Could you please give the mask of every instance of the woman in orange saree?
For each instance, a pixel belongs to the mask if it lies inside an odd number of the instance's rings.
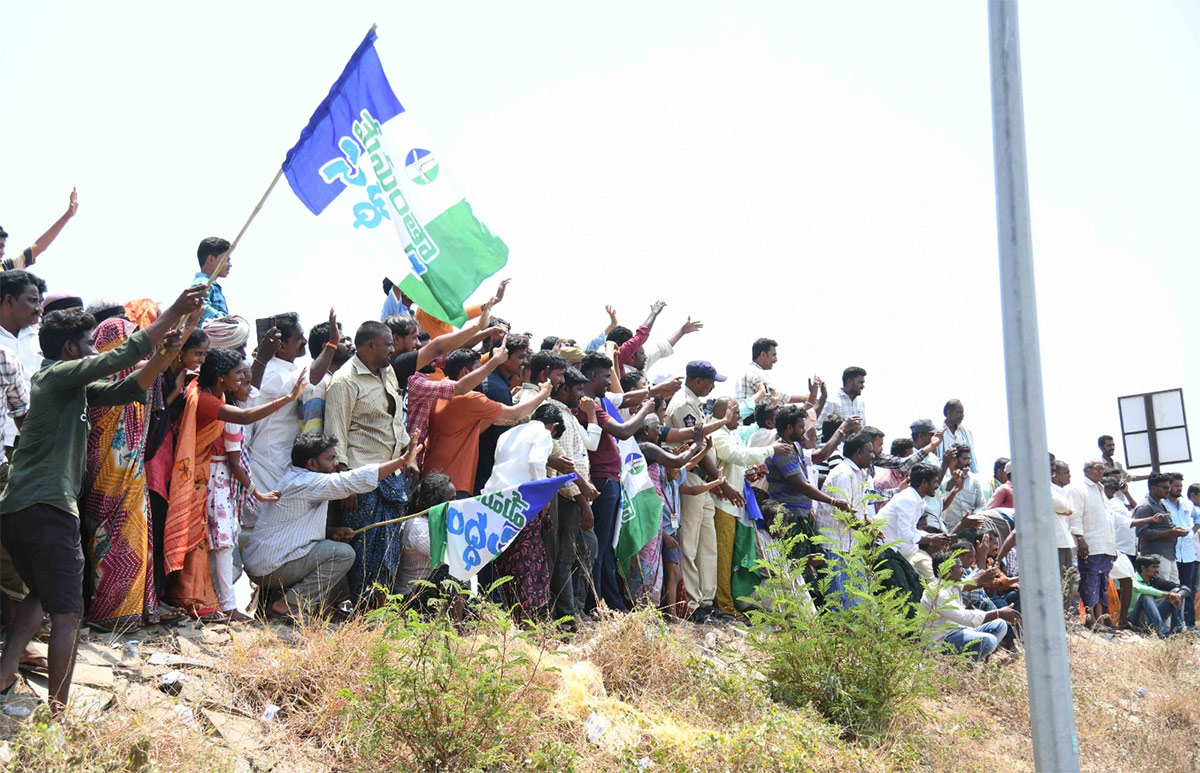
[[[242,354],[234,350],[217,348],[209,350],[198,377],[187,389],[185,407],[176,432],[176,448],[164,535],[164,567],[169,576],[169,600],[195,617],[223,617],[211,576],[207,509],[209,480],[213,454],[224,455],[224,429],[226,421],[247,425],[267,416],[298,398],[306,383],[302,376],[290,395],[252,408],[242,408],[225,403],[225,392],[237,391],[242,375]]]
[[[206,507],[210,463],[214,444],[223,437],[224,423],[206,410],[206,419],[200,419],[201,397],[215,399],[223,406],[223,399],[201,391],[198,378],[187,387],[184,411],[177,428],[175,455],[164,535],[164,570],[168,576],[170,602],[197,618],[219,612],[209,567]]]

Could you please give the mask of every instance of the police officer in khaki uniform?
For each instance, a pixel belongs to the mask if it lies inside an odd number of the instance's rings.
[[[714,604],[717,588],[717,540],[714,522],[715,510],[714,494],[738,502],[742,497],[726,484],[714,492],[682,496],[682,510],[677,537],[682,552],[681,567],[692,619],[698,622],[733,620],[731,616],[716,608]],[[668,425],[673,428],[691,428],[704,423],[704,413],[701,400],[711,393],[716,383],[726,380],[709,361],[696,360],[687,364],[685,385],[672,398],[667,409]],[[685,486],[703,486],[706,480],[715,480],[718,475],[715,456],[711,450],[698,467],[688,473]]]

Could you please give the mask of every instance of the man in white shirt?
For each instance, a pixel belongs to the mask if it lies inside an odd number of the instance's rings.
[[[817,528],[821,535],[832,540],[825,548],[829,562],[829,570],[833,576],[829,586],[831,599],[835,593],[841,596],[840,602],[844,606],[850,606],[857,602],[842,592],[848,576],[843,561],[836,551],[847,552],[851,550],[855,542],[849,525],[838,518],[867,522],[866,507],[864,501],[871,478],[869,468],[873,460],[873,438],[868,431],[858,431],[843,443],[843,460],[831,470],[822,487],[822,492],[833,498],[844,498],[850,505],[849,513],[837,511],[834,506],[819,502],[813,503]]]
[[[970,448],[964,445],[957,445],[950,448],[948,460],[943,459],[947,471],[938,494],[942,502],[941,520],[947,529],[954,529],[963,518],[984,508],[987,500],[983,495],[982,487],[977,476],[970,471],[972,457]]]
[[[42,312],[43,295],[46,290],[45,282],[33,274],[20,269],[0,272],[0,345],[13,353],[21,365],[25,389],[28,394],[33,375],[40,369],[44,359],[38,337],[38,325]],[[3,425],[4,445],[9,448],[13,447],[19,432],[10,415]]]
[[[1094,620],[1099,623],[1102,612],[1106,607],[1108,578],[1116,557],[1115,534],[1113,520],[1102,483],[1105,466],[1102,460],[1090,460],[1083,465],[1084,480],[1068,487],[1066,491],[1073,513],[1068,519],[1072,534],[1079,534],[1078,549],[1078,566],[1080,574],[1080,595],[1085,607],[1091,611]]]
[[[931,465],[919,464],[909,470],[909,486],[898,493],[878,512],[877,520],[882,522],[884,544],[896,543],[896,549],[925,580],[931,582],[936,579],[935,568],[932,562],[932,555],[948,547],[951,541],[949,535],[928,533],[917,528],[917,524],[924,512],[924,498],[933,494],[938,488],[939,469]]]
[[[289,470],[294,441],[300,433],[302,418],[302,401],[294,401],[255,425],[249,443],[249,462],[254,483],[261,490],[274,490],[276,482]],[[307,341],[297,313],[286,313],[272,318],[281,335],[282,342],[274,357],[265,364],[260,389],[251,399],[251,406],[261,405],[290,394],[304,369],[296,360],[306,352]],[[311,396],[313,389],[322,382],[329,368],[342,337],[331,309],[329,342],[313,361],[308,376],[309,384],[305,398]]]
[[[940,565],[946,561],[953,561],[946,581],[939,580],[927,587],[921,603],[938,615],[938,623],[932,637],[934,642],[943,642],[946,647],[957,652],[972,654],[979,661],[985,661],[1009,634],[1009,625],[1020,622],[1020,614],[1011,606],[985,612],[981,610],[967,609],[962,603],[959,583],[962,578],[964,569],[960,559],[949,551],[944,551],[934,555],[934,561]]]
[[[306,434],[295,438],[290,467],[275,485],[280,494],[278,501],[265,503],[260,513],[256,527],[242,553],[246,574],[262,588],[285,592],[268,609],[273,616],[291,617],[301,610],[315,612],[325,603],[331,590],[345,577],[355,560],[355,550],[348,544],[353,531],[346,527],[327,527],[327,506],[329,501],[374,491],[380,481],[406,466],[422,448],[419,443],[412,444],[405,456],[382,464],[371,464],[335,474],[337,440],[330,435]]]
[[[1061,460],[1051,461],[1051,487],[1052,505],[1055,513],[1057,544],[1060,568],[1060,576],[1064,589],[1064,606],[1069,613],[1072,607],[1071,601],[1077,580],[1077,570],[1072,571],[1082,535],[1081,531],[1072,532],[1069,519],[1073,512],[1065,487],[1071,484],[1071,473],[1068,464]],[[1016,518],[1020,519],[1020,513],[1015,513]]]

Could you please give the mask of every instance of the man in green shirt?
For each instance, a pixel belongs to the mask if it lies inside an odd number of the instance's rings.
[[[0,662],[0,704],[5,703],[16,682],[19,659],[47,613],[52,618],[49,645],[49,703],[55,715],[62,711],[68,699],[79,628],[84,608],[82,593],[83,555],[80,540],[77,500],[80,495],[90,429],[89,406],[119,405],[146,400],[146,391],[160,372],[176,357],[183,341],[177,332],[168,333],[185,315],[200,310],[206,293],[203,285],[187,289],[156,321],[110,352],[97,355],[93,341],[94,317],[78,310],[52,312],[43,319],[39,337],[45,360],[32,379],[29,410],[24,420],[20,447],[14,452],[8,486],[0,497],[0,538],[29,592],[17,609]],[[137,372],[119,381],[95,383],[139,362],[154,351],[154,356]]]
[[[1160,566],[1156,556],[1138,556],[1134,560],[1135,568],[1129,620],[1134,628],[1150,627],[1162,638],[1169,636],[1173,629],[1182,632],[1182,597],[1179,588],[1159,577]]]

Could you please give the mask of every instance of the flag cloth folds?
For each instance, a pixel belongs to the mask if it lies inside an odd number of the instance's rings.
[[[473,498],[448,502],[437,506],[428,512],[430,543],[431,571],[445,563],[449,568],[450,575],[466,583],[509,545],[524,526],[546,507],[562,486],[576,478],[574,473],[494,491]]]
[[[628,577],[631,560],[639,552],[660,532],[662,502],[650,477],[646,461],[634,439],[630,438],[616,441],[621,461],[620,484],[621,488],[620,519],[616,532],[614,546],[618,570],[623,577]],[[606,396],[602,401],[605,411],[616,421],[621,422],[620,413]]]
[[[755,568],[758,561],[758,530],[767,527],[752,486],[748,481],[744,483],[743,494],[746,504],[735,526],[735,536],[732,555],[731,592],[735,604],[745,598],[750,596],[762,579]]]
[[[393,228],[401,243],[398,250],[392,240],[384,268],[392,276],[408,273],[398,284],[426,312],[458,326],[467,320],[462,305],[484,280],[506,265],[509,248],[478,220],[441,165],[431,143],[394,94],[374,47],[376,34],[370,30],[286,156],[282,169],[294,193],[313,214],[333,221],[370,241]]]

